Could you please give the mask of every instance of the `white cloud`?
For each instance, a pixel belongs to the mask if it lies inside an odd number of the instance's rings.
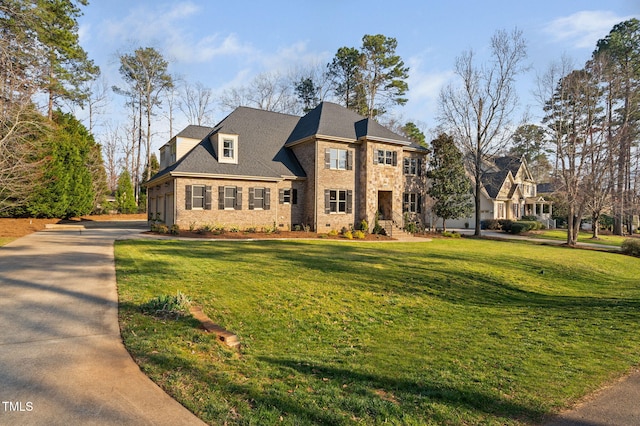
[[[409,77],[408,81],[410,98],[418,102],[429,101],[436,101],[441,89],[447,82],[451,80],[454,75],[453,70],[447,70],[443,71],[430,69],[426,70],[423,69],[425,60],[420,56],[414,56],[407,61],[410,68]]]
[[[426,51],[418,55],[411,57],[407,62],[410,68],[410,76],[408,80],[409,88],[408,97],[409,101],[403,109],[403,113],[412,120],[434,125],[438,104],[438,97],[442,87],[449,83],[454,76],[453,70],[446,70],[438,69],[434,67],[428,68],[424,65],[431,63],[432,59],[430,52]]]
[[[104,39],[109,40],[117,46],[134,43],[149,45],[160,48],[171,60],[187,63],[201,63],[210,61],[214,58],[223,55],[249,54],[254,49],[248,44],[242,43],[235,34],[223,35],[212,33],[208,33],[201,28],[196,30],[190,23],[191,18],[201,12],[200,7],[191,2],[182,2],[168,6],[154,8],[142,7],[135,8],[123,19],[118,21],[108,20],[103,23]]]
[[[604,38],[616,24],[631,18],[632,17],[621,17],[610,11],[580,11],[568,16],[555,19],[544,27],[544,31],[552,36],[555,41],[570,43],[573,48],[594,48],[598,40]]]

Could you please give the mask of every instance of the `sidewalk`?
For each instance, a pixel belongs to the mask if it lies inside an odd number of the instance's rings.
[[[137,234],[142,228],[136,222],[112,227],[62,230],[38,232],[22,238],[0,248],[0,403],[0,424],[23,425],[197,425],[203,423],[164,392],[142,373],[122,344],[117,317],[118,308],[113,251],[113,240]]]

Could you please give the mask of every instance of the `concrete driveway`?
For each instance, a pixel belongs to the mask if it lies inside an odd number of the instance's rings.
[[[122,344],[117,317],[118,308],[113,254],[113,241],[142,231],[146,222],[97,223],[85,230],[61,230],[37,232],[0,248],[0,383],[0,424],[23,425],[114,425],[195,425],[203,423],[165,393],[141,372]]]

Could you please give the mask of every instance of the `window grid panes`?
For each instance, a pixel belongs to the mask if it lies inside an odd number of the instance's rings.
[[[235,205],[236,192],[236,188],[234,187],[225,187],[224,190],[224,205],[225,209],[234,209]]]
[[[192,208],[204,208],[205,188],[204,186],[198,185],[193,185],[192,188]]]
[[[254,209],[263,209],[264,207],[264,192],[265,192],[264,188],[255,188],[254,191]]]
[[[347,150],[341,149],[330,149],[330,168],[337,170],[347,170]]]
[[[346,213],[347,195],[347,191],[341,190],[330,190],[330,213]]]
[[[230,139],[225,139],[223,142],[223,156],[226,158],[234,158],[234,141]]]

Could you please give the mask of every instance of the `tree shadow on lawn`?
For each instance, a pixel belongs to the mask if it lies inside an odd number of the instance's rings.
[[[540,271],[545,271],[544,280],[553,283],[554,276],[567,280],[567,272],[557,263],[530,258],[514,259],[507,255],[487,258],[480,253],[472,254],[460,252],[429,252],[427,256],[421,258],[422,253],[391,249],[387,246],[339,242],[330,245],[300,241],[266,241],[189,243],[177,246],[167,243],[155,244],[150,250],[170,257],[183,256],[191,260],[204,259],[215,261],[231,262],[238,267],[244,265],[252,270],[260,271],[263,264],[266,269],[277,262],[287,266],[291,274],[324,274],[340,281],[342,277],[354,288],[402,295],[435,297],[449,303],[486,307],[545,308],[569,315],[594,309],[601,309],[632,318],[637,318],[636,312],[640,312],[640,298],[606,297],[555,294],[527,289],[515,280],[538,280]],[[599,285],[611,277],[599,276],[592,271],[573,271],[570,278],[584,288]],[[148,261],[136,260],[136,269],[141,273],[157,274],[161,271],[171,273],[155,258]],[[481,272],[476,268],[464,268],[469,262],[487,265],[486,271]],[[516,278],[509,276],[507,271],[515,271]],[[461,265],[453,269],[451,265]]]
[[[348,406],[349,395],[359,398],[383,399],[392,409],[387,411],[396,411],[400,416],[398,420],[402,420],[402,415],[407,414],[409,419],[435,421],[439,423],[450,423],[462,410],[472,413],[482,413],[478,416],[483,418],[487,415],[505,419],[520,420],[526,419],[534,421],[542,419],[547,413],[539,407],[532,407],[477,389],[481,386],[452,386],[445,383],[426,382],[418,382],[395,377],[388,377],[329,366],[325,366],[298,360],[259,357],[260,360],[287,370],[292,370],[309,378],[328,382],[341,389],[344,394],[344,400]],[[431,403],[448,406],[454,414],[449,417],[435,410],[429,410]],[[376,419],[376,413],[369,413]],[[362,413],[352,413],[356,416]],[[370,405],[376,407],[375,403]]]
[[[551,261],[523,259],[516,263],[509,258],[498,260],[491,258],[491,263],[480,255],[471,262],[488,264],[488,273],[462,267],[454,269],[450,266],[470,261],[464,254],[432,253],[420,263],[416,258],[399,259],[395,250],[385,255],[384,248],[377,248],[372,251],[359,247],[337,245],[329,259],[325,250],[305,247],[293,252],[274,251],[274,259],[289,262],[311,270],[339,274],[361,275],[361,279],[350,280],[349,284],[365,289],[399,294],[433,296],[450,303],[488,307],[498,307],[505,306],[517,308],[541,307],[567,313],[593,309],[613,310],[617,313],[627,312],[633,314],[640,311],[640,298],[600,297],[554,294],[527,290],[501,272],[514,270],[521,280],[526,280],[528,276],[537,278],[541,271],[547,271],[544,279],[553,282],[555,276],[567,276],[561,266]],[[586,288],[590,282],[595,284],[610,277],[599,276],[590,271],[572,274],[572,279]],[[406,263],[398,268],[398,262]],[[371,268],[371,264],[377,264],[377,268]]]
[[[460,388],[438,383],[419,383],[402,379],[385,377],[327,366],[316,365],[296,360],[286,360],[259,356],[256,361],[267,363],[282,371],[274,372],[273,377],[287,377],[282,379],[267,377],[253,385],[241,380],[233,380],[233,374],[217,370],[215,365],[202,366],[173,354],[154,353],[150,354],[135,354],[145,358],[146,363],[153,365],[150,370],[160,371],[159,375],[165,377],[166,366],[171,365],[170,371],[179,371],[181,376],[187,376],[190,383],[181,383],[181,379],[168,379],[169,387],[159,383],[170,394],[201,418],[208,422],[241,423],[257,421],[263,424],[280,423],[279,416],[284,416],[288,424],[316,424],[339,425],[389,418],[398,422],[409,421],[428,421],[447,425],[461,416],[463,410],[484,420],[488,416],[516,421],[539,421],[548,414],[541,408],[524,405],[499,396],[480,391],[469,386]],[[202,389],[198,390],[200,397],[197,406],[182,398],[172,387],[180,389],[192,389],[205,386],[205,392],[213,399],[225,400],[227,412],[223,414],[219,408],[211,409],[202,397]],[[296,388],[296,375],[303,375],[298,382],[312,385],[316,380],[318,394],[312,393],[299,398],[287,388]],[[264,386],[282,380],[283,386],[273,386],[266,392]],[[449,415],[441,413],[442,405],[449,407]],[[328,394],[323,394],[321,387],[329,387]],[[431,404],[437,404],[438,408],[431,410]]]

